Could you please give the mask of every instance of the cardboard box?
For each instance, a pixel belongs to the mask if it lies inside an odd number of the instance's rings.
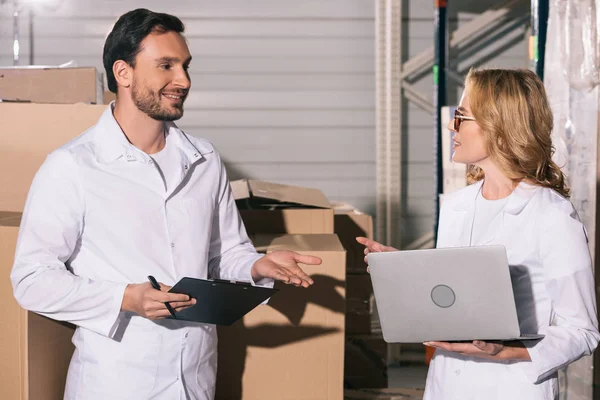
[[[374,315],[373,316],[374,302],[374,298],[372,285],[370,275],[366,273],[361,274],[348,274],[346,277],[346,300],[347,304],[346,327],[347,334],[368,334],[372,332]]]
[[[23,210],[27,194],[33,178],[48,154],[82,133],[96,123],[107,106],[99,105],[73,104],[69,105],[53,104],[36,104],[0,103],[0,120],[2,124],[0,131],[0,210],[19,212]]]
[[[374,296],[370,296],[368,300],[363,299],[351,298],[346,299],[346,317],[345,328],[347,334],[367,334],[372,333]]]
[[[13,264],[21,213],[0,212],[0,266],[3,278],[0,282],[0,302],[2,306],[0,319],[0,385],[3,399],[38,400],[59,400],[63,398],[65,382],[69,363],[74,350],[71,340],[75,328],[71,325],[57,322],[27,311],[21,308],[13,297],[12,286],[8,278]]]
[[[275,285],[281,291],[271,298],[267,305],[259,306],[231,327],[219,327],[219,363],[216,394],[216,399],[245,400],[284,399],[305,400],[325,399],[340,400],[343,395],[345,284],[345,252],[336,235],[330,234],[315,235],[260,235],[252,237],[257,250],[269,252],[285,249],[322,257],[323,263],[319,266],[303,266],[304,270],[314,279],[314,285],[307,289],[281,284]]]
[[[366,389],[358,390],[348,389],[344,391],[344,400],[422,400],[424,395],[424,389],[418,388],[387,388],[383,389]]]
[[[110,91],[106,90],[104,92],[104,98],[103,100],[106,105],[110,104],[112,101],[116,100],[116,94]]]
[[[4,101],[14,101],[25,102],[71,104],[76,103],[103,104],[104,91],[102,74],[97,72],[96,68],[91,67],[77,68],[50,68],[28,67],[19,67],[17,68],[0,68],[0,99]]]
[[[347,204],[339,203],[333,205],[335,214],[334,221],[334,231],[339,237],[342,244],[347,252],[347,273],[366,273],[367,264],[364,261],[364,247],[356,241],[356,237],[361,236],[373,239],[373,218],[369,215],[361,212]]]
[[[232,191],[245,226],[249,234],[330,234],[334,232],[333,211],[329,202],[322,192],[318,190],[255,180],[238,180],[231,182]]]
[[[346,338],[345,353],[344,384],[345,388],[384,388],[388,386],[387,366],[388,352],[388,345],[383,339],[382,335],[360,335],[358,336],[350,336]]]
[[[370,275],[366,273],[362,274],[348,274],[346,277],[346,293],[347,299],[355,299],[365,301],[369,301],[373,293],[373,289]]]

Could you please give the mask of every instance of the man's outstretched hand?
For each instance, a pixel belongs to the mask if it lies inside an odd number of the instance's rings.
[[[299,264],[312,265],[320,265],[322,261],[320,258],[308,255],[303,255],[290,251],[281,250],[270,253],[258,260],[253,266],[251,270],[251,275],[254,282],[257,282],[264,278],[269,278],[289,284],[292,284],[299,287],[301,286],[306,288],[313,284],[313,280],[300,268]]]

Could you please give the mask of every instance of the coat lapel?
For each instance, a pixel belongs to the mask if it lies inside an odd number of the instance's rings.
[[[495,218],[485,230],[480,238],[473,238],[473,245],[480,246],[489,244],[501,238],[506,233],[512,232],[519,220],[518,217],[536,192],[539,187],[521,182],[509,197],[504,209],[499,217]]]
[[[446,219],[445,224],[449,233],[445,235],[446,240],[437,247],[460,247],[469,246],[469,241],[474,213],[473,207],[476,196],[481,187],[482,183],[481,181],[466,187],[459,197],[453,199],[449,206],[450,212]]]
[[[501,229],[510,231],[518,226],[516,225],[520,219],[518,218],[540,188],[539,186],[533,185],[527,183],[521,182],[515,189],[510,198],[504,210]]]
[[[519,214],[520,214],[536,192],[539,187],[521,182],[510,196],[501,216],[495,218],[483,232],[480,237],[471,237],[473,224],[475,213],[475,204],[476,198],[482,188],[483,180],[472,185],[470,190],[465,190],[462,197],[453,203],[451,208],[453,217],[449,222],[455,227],[450,229],[457,235],[455,240],[450,239],[447,247],[452,246],[478,246],[490,244],[502,236],[505,231],[514,229],[517,223]]]

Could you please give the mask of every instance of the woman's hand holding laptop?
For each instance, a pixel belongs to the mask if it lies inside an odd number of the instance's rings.
[[[522,342],[518,341],[501,343],[497,342],[487,342],[479,340],[475,340],[472,342],[424,342],[425,345],[451,352],[455,352],[465,356],[476,357],[494,360],[522,360],[529,361],[530,357],[528,352]],[[365,256],[364,259],[367,264],[367,255],[372,252],[383,252],[400,251],[393,247],[384,245],[373,240],[363,237],[356,237],[357,242],[365,246],[364,252]],[[370,272],[368,265],[366,270]]]
[[[501,343],[493,342],[488,342],[476,340],[471,343],[453,342],[424,342],[425,345],[450,352],[455,352],[465,356],[482,358],[499,361],[502,360],[514,360],[529,361],[531,360],[528,352],[522,342],[518,341]]]

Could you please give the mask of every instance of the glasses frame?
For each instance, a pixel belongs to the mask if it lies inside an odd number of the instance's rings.
[[[459,110],[455,110],[454,113],[453,123],[453,127],[455,132],[458,132],[461,125],[463,121],[475,121],[477,120],[473,117],[465,116],[461,114]]]

